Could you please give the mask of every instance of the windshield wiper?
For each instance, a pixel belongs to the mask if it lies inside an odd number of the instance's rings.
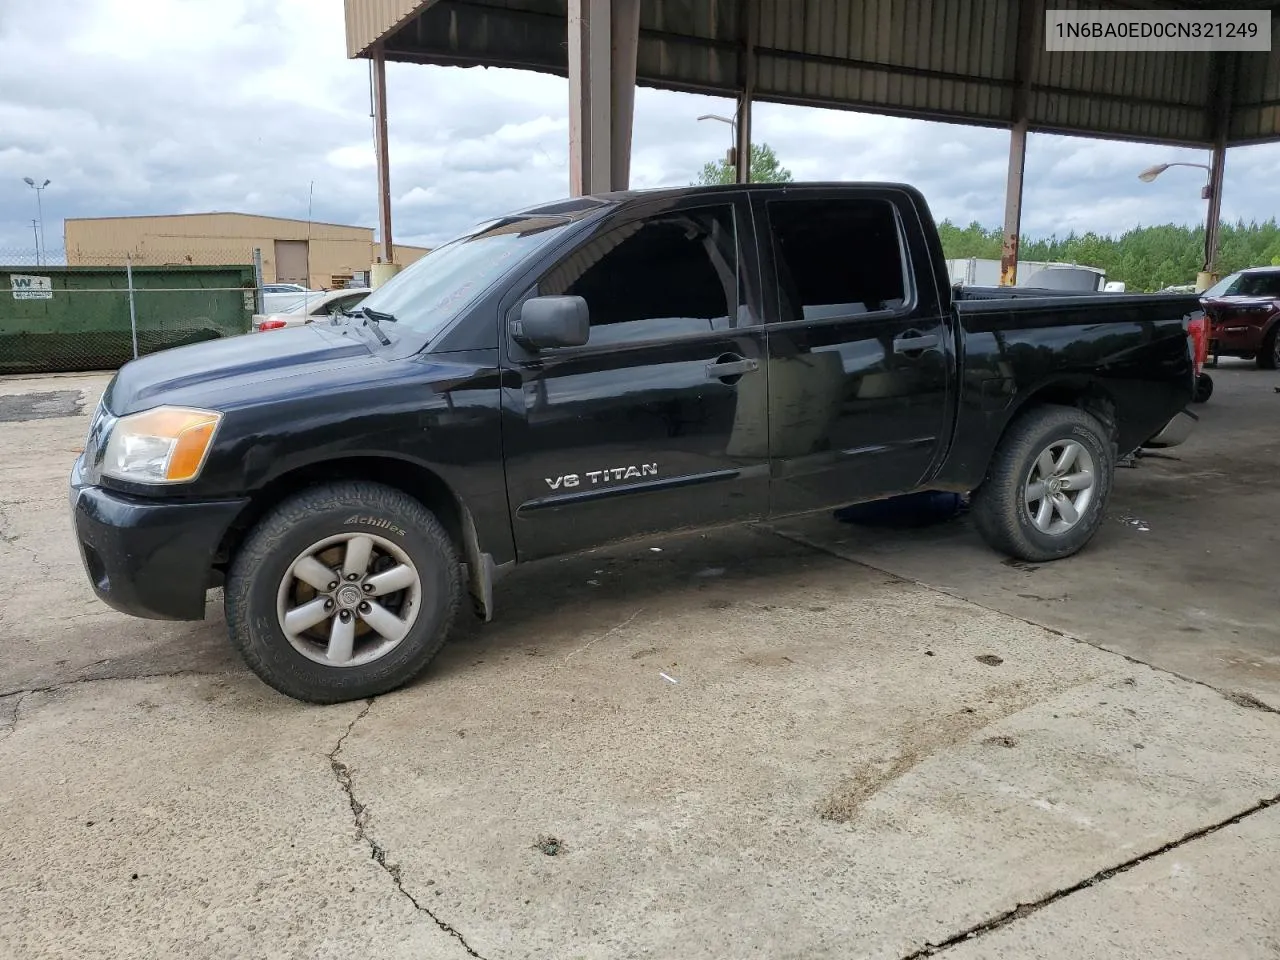
[[[375,335],[382,345],[388,345],[392,342],[380,328],[380,322],[384,321],[391,322],[396,322],[394,315],[373,310],[361,306],[358,311],[365,316],[365,324]]]

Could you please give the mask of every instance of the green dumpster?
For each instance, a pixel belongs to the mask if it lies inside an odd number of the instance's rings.
[[[0,266],[0,374],[116,369],[134,356],[127,273],[124,267]],[[254,306],[254,274],[252,266],[139,266],[132,270],[139,355],[196,342],[249,332]]]

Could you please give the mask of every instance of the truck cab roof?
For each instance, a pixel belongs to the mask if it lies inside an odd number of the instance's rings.
[[[514,212],[509,216],[559,216],[575,219],[610,208],[637,201],[681,200],[702,195],[713,196],[720,193],[744,191],[754,194],[786,193],[791,191],[815,189],[881,190],[885,189],[916,193],[916,189],[904,183],[867,181],[795,181],[783,183],[716,184],[627,190],[592,194],[541,204]]]

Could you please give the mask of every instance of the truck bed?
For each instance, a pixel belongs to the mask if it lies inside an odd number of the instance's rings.
[[[1170,414],[1191,402],[1193,374],[1187,342],[1187,322],[1202,312],[1197,295],[1075,292],[1025,288],[957,287],[952,290],[959,327],[957,334],[963,353],[956,439],[941,478],[965,489],[980,482],[1003,426],[1029,401],[1073,403],[1068,398],[1086,395],[1103,419],[1118,410],[1116,443],[1119,454],[1131,452],[1163,428]]]

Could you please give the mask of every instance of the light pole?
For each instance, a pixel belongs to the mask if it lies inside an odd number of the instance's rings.
[[[1197,282],[1197,288],[1205,289],[1210,285],[1217,254],[1218,226],[1217,221],[1217,206],[1214,202],[1213,172],[1210,165],[1192,162],[1170,162],[1151,166],[1143,171],[1137,176],[1144,183],[1152,182],[1170,167],[1183,166],[1203,169],[1206,173],[1206,182],[1201,191],[1201,198],[1209,201],[1209,210],[1206,222],[1203,268]]]
[[[702,115],[697,118],[698,121],[709,120],[714,120],[728,124],[731,128],[732,139],[730,148],[726,155],[726,160],[729,165],[737,168],[740,159],[738,155],[737,140],[737,123],[735,119],[719,115]],[[750,176],[749,164],[751,159],[748,157],[746,161],[748,168],[744,180],[749,182]]]
[[[52,182],[47,178],[39,185],[32,177],[25,177],[24,182],[32,188],[36,194],[39,225],[39,236],[37,246],[37,265],[41,265],[45,246],[41,195],[43,190]]]

